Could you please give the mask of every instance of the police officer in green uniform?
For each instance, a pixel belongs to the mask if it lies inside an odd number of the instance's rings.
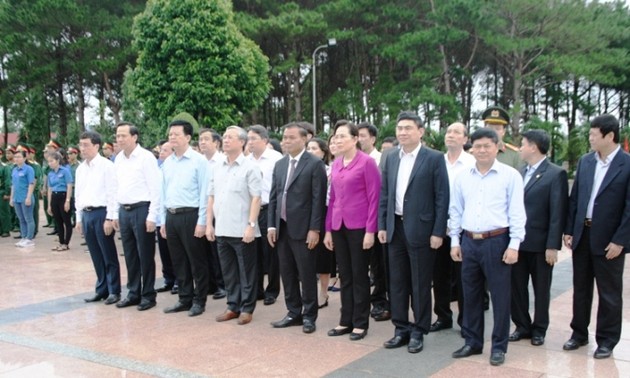
[[[495,130],[499,137],[499,151],[497,156],[497,160],[516,169],[520,168],[524,164],[519,155],[519,148],[503,141],[506,131],[507,126],[510,122],[510,118],[508,112],[502,108],[497,106],[493,106],[488,108],[483,112],[482,116],[485,126]]]
[[[12,224],[11,213],[9,203],[11,184],[11,173],[9,165],[3,161],[4,155],[4,149],[0,148],[0,237],[4,238],[10,236],[10,232],[12,228]]]
[[[7,168],[9,172],[9,180],[11,180],[11,173],[14,166],[13,160],[13,156],[16,151],[16,146],[10,144],[5,147],[5,161],[7,165]],[[12,226],[11,231],[14,232],[20,232],[19,225],[19,220],[16,215],[14,207],[10,207],[11,222]],[[22,237],[19,235],[13,238],[19,239]]]

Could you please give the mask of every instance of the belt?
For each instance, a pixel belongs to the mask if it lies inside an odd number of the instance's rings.
[[[52,191],[54,192],[50,192],[54,195],[65,195],[68,193],[64,191]]]
[[[263,204],[265,205],[261,205],[261,210],[264,210],[268,208],[268,204]]]
[[[147,206],[151,205],[149,201],[142,201],[140,202],[139,202],[131,204],[122,204],[119,206],[125,210],[129,211],[139,207]]]
[[[584,222],[584,226],[590,228],[592,225],[592,219],[590,218],[585,218]]]
[[[476,233],[478,232],[472,232],[464,230],[464,234],[469,237],[475,240],[482,240],[490,238],[504,234],[508,232],[509,228],[505,227],[505,228],[496,229],[491,231]]]
[[[90,212],[92,211],[106,209],[106,207],[104,206],[97,206],[95,207],[91,206],[87,206],[83,208],[82,211],[86,212]]]
[[[170,214],[178,214],[190,212],[194,211],[198,211],[198,208],[194,207],[181,207],[177,208],[169,208],[167,209]]]

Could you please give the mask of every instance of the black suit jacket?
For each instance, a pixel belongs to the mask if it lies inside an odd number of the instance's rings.
[[[568,203],[568,180],[566,171],[545,159],[536,170],[524,188],[524,203],[527,217],[525,238],[518,250],[532,252],[543,252],[547,249],[562,249],[562,236],[565,226]],[[525,176],[526,167],[522,167],[521,172]]]
[[[422,146],[415,161],[404,198],[403,211],[403,222],[405,234],[410,245],[414,247],[425,246],[429,244],[431,235],[442,237],[446,234],[449,200],[449,181],[443,154],[426,147]],[[389,153],[382,173],[382,182],[379,209],[379,230],[387,230],[387,243],[391,242],[394,232],[396,187],[400,161],[400,153]]]
[[[610,242],[623,246],[626,253],[630,245],[630,156],[621,149],[612,161],[604,178],[595,199],[592,218],[591,237],[591,253],[598,255],[605,255],[605,249]],[[575,179],[571,192],[569,204],[569,209],[565,234],[573,236],[572,246],[576,248],[583,234],[587,208],[593,186],[596,163],[595,151],[583,156],[578,163]]]
[[[287,221],[287,230],[289,238],[297,240],[306,239],[309,230],[322,230],[324,225],[327,184],[325,165],[322,160],[304,151],[297,165],[291,181],[287,185],[286,211]],[[268,228],[276,228],[278,238],[281,215],[281,207],[284,188],[287,178],[290,156],[286,155],[276,163],[273,173],[268,212]]]

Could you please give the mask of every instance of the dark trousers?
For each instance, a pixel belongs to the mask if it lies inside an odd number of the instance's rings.
[[[620,339],[622,324],[622,308],[623,275],[625,259],[625,253],[614,259],[609,260],[603,255],[593,255],[590,246],[590,228],[585,227],[579,244],[573,252],[573,318],[571,322],[571,327],[573,331],[571,338],[582,341],[588,340],[588,327],[590,323],[594,281],[596,281],[599,298],[596,329],[596,339],[598,346],[614,348]]]
[[[280,272],[284,289],[286,307],[290,316],[295,318],[301,316],[305,319],[316,320],[318,313],[317,282],[316,270],[317,256],[317,249],[310,250],[307,248],[306,239],[291,239],[288,235],[286,222],[280,221],[279,238],[277,244],[277,248],[280,266]]]
[[[387,255],[385,252],[387,246],[381,244],[379,240],[375,236],[375,242],[370,254],[370,270],[374,284],[370,299],[372,306],[376,309],[389,310],[390,306],[388,298],[388,284]]]
[[[173,265],[179,286],[178,296],[180,302],[187,305],[193,303],[205,306],[209,288],[209,283],[207,261],[206,255],[203,246],[203,240],[194,236],[195,228],[197,224],[198,214],[197,210],[174,214],[167,213],[166,222],[167,241]]]
[[[114,294],[119,295],[121,291],[120,274],[120,269],[115,241],[115,232],[109,235],[104,234],[103,226],[106,219],[106,208],[89,211],[83,211],[82,216],[82,228],[94,267],[97,277],[95,292],[102,296]]]
[[[546,262],[544,251],[538,252],[519,251],[518,262],[512,266],[511,314],[512,320],[516,327],[516,331],[528,335],[545,337],[549,324],[549,315],[550,293],[552,279],[553,267]],[[535,309],[533,323],[529,311],[529,291],[528,287],[530,275],[531,277],[535,299]]]
[[[217,241],[209,241],[204,238],[204,245],[206,256],[208,262],[209,276],[209,293],[215,293],[220,289],[225,290],[225,285],[221,271],[220,262],[218,252]]]
[[[492,335],[492,352],[507,352],[510,323],[511,265],[504,264],[502,259],[509,243],[509,234],[505,233],[488,239],[480,240],[474,240],[464,234],[462,239],[461,248],[463,258],[462,265],[462,284],[464,291],[464,313],[462,331],[467,344],[475,349],[483,349],[484,321],[483,299],[485,290],[483,282],[487,282],[490,291],[493,308],[494,325]]]
[[[259,296],[264,295],[265,298],[270,297],[274,299],[278,297],[280,289],[280,281],[279,260],[278,253],[275,248],[271,247],[268,242],[267,235],[267,206],[263,206],[259,212],[258,221],[261,233],[261,237],[255,240],[257,251],[257,291]],[[264,287],[264,276],[267,272],[268,281],[266,289]]]
[[[462,262],[453,262],[453,271],[454,281],[453,290],[456,290],[457,294],[456,297],[457,299],[458,309],[457,323],[461,328],[463,324],[464,304],[464,299],[463,294],[464,292],[462,282]]]
[[[161,227],[159,225],[156,229],[157,240],[160,258],[162,265],[162,272],[164,280],[165,285],[176,285],[177,283],[172,261],[170,256],[170,252],[168,247],[168,243],[166,239],[162,237],[160,231]]]
[[[69,211],[67,213],[64,208],[66,197],[66,192],[51,192],[51,208],[55,225],[55,229],[58,233],[59,243],[63,245],[68,245],[71,239],[72,233],[72,221],[71,217],[72,209],[72,203]]]
[[[248,243],[244,243],[240,237],[217,237],[220,263],[227,293],[227,306],[229,310],[238,313],[253,313],[256,305],[257,295],[256,280],[257,276],[256,255],[256,246],[254,242]]]
[[[128,274],[128,280],[127,287],[129,291],[128,298],[133,301],[140,299],[147,300],[151,302],[155,301],[156,294],[155,287],[155,244],[154,233],[146,231],[146,221],[149,207],[149,203],[146,203],[127,211],[122,205],[119,211],[119,226]]]
[[[370,297],[369,262],[369,250],[363,250],[363,240],[365,233],[365,229],[349,230],[343,224],[340,230],[331,232],[338,265],[339,276],[341,281],[341,315],[339,325],[345,327],[350,327],[362,329],[369,329]]]
[[[435,261],[433,267],[432,277],[433,285],[434,305],[433,310],[436,315],[438,320],[442,321],[448,324],[452,324],[452,311],[450,307],[453,292],[452,287],[454,267],[454,263],[450,255],[450,245],[451,241],[450,237],[445,237],[441,247],[436,250],[435,257]]]
[[[0,194],[0,234],[8,234],[13,228],[11,209],[9,203],[9,199],[3,199]]]
[[[429,332],[431,320],[431,288],[432,270],[434,263],[436,251],[431,249],[429,243],[420,247],[410,247],[405,234],[401,218],[397,216],[392,240],[388,248],[390,269],[397,274],[390,275],[392,322],[395,327],[395,335],[420,339]],[[409,310],[410,300],[414,318],[413,322],[409,322]]]

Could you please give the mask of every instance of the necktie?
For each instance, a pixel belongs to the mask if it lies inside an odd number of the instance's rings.
[[[524,185],[528,185],[527,184],[531,178],[534,172],[534,168],[532,166],[528,166],[527,169],[524,179]]]
[[[281,219],[285,221],[286,221],[286,200],[287,190],[288,186],[292,179],[294,174],[297,161],[296,159],[291,159],[290,163],[290,167],[283,193],[281,205]]]

